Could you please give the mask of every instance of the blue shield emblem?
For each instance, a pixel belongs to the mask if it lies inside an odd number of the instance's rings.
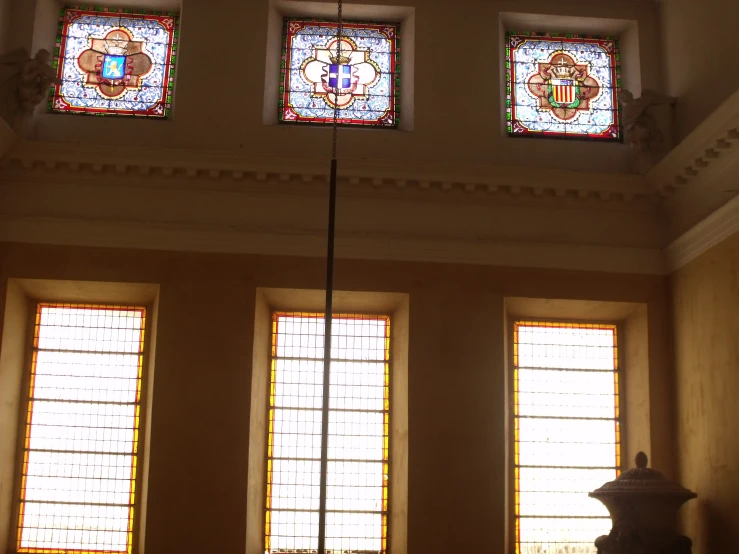
[[[116,55],[109,55],[105,54],[102,66],[102,78],[109,80],[119,80],[125,78],[126,60],[126,56]]]
[[[328,82],[330,88],[337,89],[349,89],[351,85],[352,66],[348,65],[331,64],[329,67],[329,77]]]

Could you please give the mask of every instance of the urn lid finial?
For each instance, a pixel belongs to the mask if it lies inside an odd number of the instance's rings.
[[[594,498],[603,498],[626,495],[679,498],[683,502],[697,496],[695,493],[669,480],[661,472],[648,468],[648,456],[643,452],[639,452],[635,457],[635,467],[623,472],[614,480],[606,483],[588,495]]]
[[[648,459],[647,455],[643,452],[640,451],[635,457],[635,464],[637,468],[642,469],[646,469],[648,465]]]

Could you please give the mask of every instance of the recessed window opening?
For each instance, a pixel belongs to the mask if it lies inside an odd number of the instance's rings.
[[[284,18],[283,47],[278,119],[283,123],[315,123],[332,124],[337,110],[337,122],[342,125],[384,127],[397,127],[399,122],[400,67],[399,24],[347,21],[342,23],[341,41],[338,40],[338,22],[330,21]]]
[[[593,539],[610,531],[611,523],[604,505],[586,496],[588,492],[617,477],[620,470],[620,414],[617,329],[616,325],[533,321],[516,321],[514,325],[513,365],[515,526],[517,554],[596,554]]]
[[[140,473],[139,455],[146,309],[141,307],[39,303],[36,310],[31,357],[26,418],[23,427],[22,458],[18,515],[17,551],[43,553],[133,552],[136,506]]]
[[[325,524],[325,547],[327,552],[382,554],[387,552],[388,518],[390,379],[390,320],[387,316],[339,314],[333,316],[328,435],[322,436],[324,313],[274,312],[272,317],[265,534],[265,553],[316,553],[318,542],[321,448],[324,440],[328,442],[327,486]]]
[[[52,87],[48,108],[53,112],[98,115],[122,115],[164,118],[169,116],[172,102],[178,42],[177,16],[176,12],[152,12],[130,9],[80,6],[61,9],[54,65],[58,72],[59,83]]]
[[[506,34],[507,101],[506,110],[507,131],[510,136],[577,138],[604,140],[621,140],[620,107],[617,100],[617,94],[621,84],[620,53],[616,37],[601,37],[572,33],[561,34],[524,32]]]

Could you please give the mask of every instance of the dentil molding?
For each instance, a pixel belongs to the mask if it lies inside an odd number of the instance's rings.
[[[328,163],[322,160],[266,156],[248,156],[235,152],[224,152],[126,147],[116,148],[112,155],[110,149],[87,144],[83,150],[79,145],[23,141],[3,161],[5,168],[19,167],[27,171],[39,169],[97,175],[136,175],[140,180],[153,177],[191,180],[194,186],[210,187],[214,181],[238,181],[242,180],[296,182],[324,186],[327,178]],[[658,200],[659,194],[651,188],[643,176],[627,174],[611,174],[556,170],[548,171],[544,180],[538,170],[518,167],[494,166],[440,163],[435,164],[401,163],[375,160],[341,159],[339,178],[352,185],[370,185],[375,188],[391,188],[399,190],[481,193],[496,195],[586,199],[604,201]]]

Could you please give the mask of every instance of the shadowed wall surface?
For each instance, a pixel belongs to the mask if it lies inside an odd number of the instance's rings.
[[[739,434],[735,423],[739,420],[739,273],[739,235],[735,235],[713,248],[672,276],[672,293],[674,304],[679,461],[682,484],[698,493],[698,499],[688,503],[683,510],[685,530],[695,541],[694,551],[698,554],[736,550],[739,540]]]
[[[335,285],[342,290],[388,291],[409,293],[409,470],[408,551],[438,553],[459,549],[504,552],[506,516],[506,412],[504,298],[508,296],[600,300],[646,303],[648,314],[650,389],[660,392],[651,398],[652,456],[653,465],[674,476],[669,387],[669,345],[666,279],[658,277],[509,268],[338,260]],[[127,250],[37,246],[5,243],[0,245],[0,299],[9,278],[144,282],[160,284],[151,424],[146,536],[147,553],[202,552],[243,553],[245,545],[249,412],[256,287],[322,288],[324,267],[321,259],[193,254]]]

